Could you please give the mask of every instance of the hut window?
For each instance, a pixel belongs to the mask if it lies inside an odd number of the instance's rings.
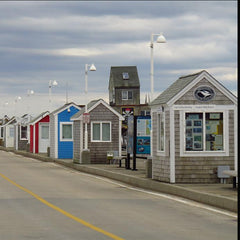
[[[111,140],[111,122],[92,122],[91,125],[92,125],[91,130],[91,137],[93,143],[95,141],[100,142],[110,142]]]
[[[2,139],[3,137],[3,127],[0,128],[1,130],[0,138]]]
[[[60,137],[61,141],[72,141],[73,138],[73,134],[72,123],[61,123],[60,128]]]
[[[27,139],[27,126],[21,126],[20,129],[21,129],[20,134],[20,138],[23,139]]]
[[[157,123],[158,128],[157,129],[158,132],[157,137],[157,145],[158,143],[157,148],[158,146],[157,150],[160,151],[164,151],[165,149],[164,150],[165,134],[165,128],[164,113],[160,113],[162,114],[158,114]]]
[[[41,139],[49,139],[49,126],[41,126]]]
[[[186,128],[185,137],[185,150],[188,151],[223,151],[223,113],[212,112],[214,113],[185,113],[185,130]]]
[[[9,127],[9,137],[14,137],[14,127],[10,126],[12,127]]]

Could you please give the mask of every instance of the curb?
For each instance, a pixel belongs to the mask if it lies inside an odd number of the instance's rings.
[[[8,152],[12,152],[16,154],[40,160],[46,162],[54,162],[79,171],[108,178],[122,182],[130,185],[148,190],[169,194],[181,197],[202,203],[233,212],[237,213],[238,209],[238,201],[233,199],[208,193],[199,192],[172,184],[164,183],[150,179],[144,179],[105,170],[92,167],[89,165],[82,165],[71,162],[69,163],[63,161],[59,159],[55,159],[48,157],[40,156],[40,155],[22,151],[11,150],[0,147],[0,149]]]

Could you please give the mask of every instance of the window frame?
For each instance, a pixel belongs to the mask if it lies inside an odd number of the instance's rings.
[[[129,90],[122,90],[122,100],[126,101],[127,100],[132,100],[133,99],[133,91]],[[131,92],[132,94],[132,98],[129,98],[129,92]],[[126,97],[125,99],[123,95],[124,95],[125,92],[126,93]]]
[[[157,115],[157,153],[160,154],[161,154],[165,153],[166,149],[166,133],[165,116],[165,112],[158,112]],[[162,150],[159,148],[161,143],[158,142],[161,141],[161,129],[159,128],[160,126],[160,120],[163,120],[163,133],[164,131],[163,138],[163,150]]]
[[[40,124],[39,127],[40,127],[41,135],[41,140],[50,140],[50,128],[49,124]],[[46,127],[48,128],[48,138],[43,138],[43,128]]]
[[[20,125],[20,140],[28,140],[28,126]],[[26,137],[24,137],[26,138],[22,137],[22,134],[23,130],[22,132],[22,127],[26,127]]]
[[[73,141],[73,122],[60,122],[60,141],[65,142],[69,142]],[[72,138],[70,139],[71,138],[67,138],[69,139],[63,138],[63,126],[65,125],[71,125],[72,129]]]
[[[112,122],[110,121],[91,121],[91,142],[112,142]],[[102,125],[106,123],[109,124],[110,132],[109,140],[105,141],[104,139],[103,141],[103,136],[102,132],[103,128]],[[100,139],[98,140],[93,140],[93,124],[100,124]]]
[[[0,126],[0,139],[3,139],[4,137],[4,127],[2,126]]]
[[[229,127],[229,113],[227,110],[219,109],[211,109],[204,111],[198,111],[195,109],[193,109],[188,111],[184,111],[184,110],[180,111],[180,156],[183,157],[189,157],[204,156],[229,156],[229,134],[227,130]],[[206,148],[206,113],[223,113],[223,150],[215,151],[207,151]],[[203,128],[203,150],[199,151],[186,151],[186,113],[202,113],[203,115],[203,122],[202,120]]]

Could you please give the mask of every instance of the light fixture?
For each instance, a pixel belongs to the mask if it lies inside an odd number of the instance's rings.
[[[166,43],[166,39],[165,38],[162,34],[161,32],[160,35],[158,37],[156,42],[159,43]]]
[[[96,68],[94,64],[92,64],[89,69],[89,71],[96,71]]]

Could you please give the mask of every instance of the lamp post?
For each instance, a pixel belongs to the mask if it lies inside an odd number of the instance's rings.
[[[16,106],[17,102],[18,102],[22,99],[19,95],[18,97],[16,97],[14,101],[15,105],[15,110],[14,111],[16,117]]]
[[[150,45],[151,51],[151,69],[150,73],[151,79],[151,101],[153,100],[154,88],[154,69],[153,54],[154,36],[158,36],[157,41],[155,42],[160,43],[166,43],[166,39],[165,38],[162,34],[163,33],[157,34],[153,34],[152,32],[151,37],[151,41]]]
[[[49,100],[50,110],[51,112],[52,104],[52,98],[51,100],[52,94],[52,88],[53,86],[57,86],[58,84],[56,80],[50,80],[49,83]]]
[[[28,99],[30,96],[34,94],[34,91],[32,90],[27,90],[27,95]],[[30,103],[29,102],[31,101],[27,101],[27,112],[29,115]]]
[[[85,89],[86,99],[87,101],[88,85],[88,69],[89,67],[89,71],[96,71],[96,66],[95,68],[94,64],[90,65],[89,64],[85,64]],[[85,121],[85,141],[84,148],[85,150],[88,149],[88,135],[87,124],[88,124],[86,120]],[[87,106],[88,100],[85,106],[85,117],[88,113],[88,111]]]

